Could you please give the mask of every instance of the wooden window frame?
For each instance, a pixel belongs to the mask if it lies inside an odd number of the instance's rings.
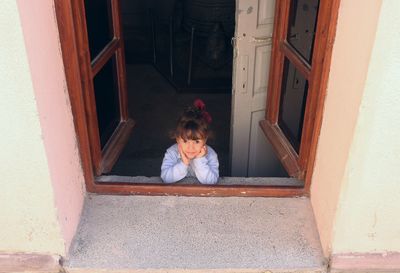
[[[314,58],[322,62],[317,72],[313,72],[313,77],[320,78],[313,81],[315,90],[319,90],[318,101],[312,101],[316,114],[312,120],[307,116],[308,123],[312,121],[313,131],[309,131],[308,159],[304,187],[268,186],[254,186],[238,185],[234,186],[222,185],[215,185],[211,186],[203,185],[119,183],[111,183],[97,182],[96,178],[112,161],[117,159],[119,155],[112,152],[115,146],[109,145],[102,151],[93,146],[93,142],[99,143],[97,128],[93,124],[93,115],[96,116],[96,111],[88,104],[93,98],[85,91],[93,89],[92,79],[109,57],[113,49],[117,49],[117,59],[124,60],[124,53],[121,32],[115,30],[115,37],[103,51],[105,58],[95,58],[94,63],[90,62],[86,29],[82,27],[85,23],[83,0],[54,0],[64,66],[67,84],[83,171],[87,191],[102,194],[114,194],[127,195],[131,194],[160,195],[209,196],[245,196],[282,197],[305,196],[309,195],[312,170],[319,131],[321,124],[323,101],[329,70],[331,52],[336,26],[336,22],[339,0],[332,0],[332,5],[326,3],[330,1],[322,0],[329,8],[322,14],[325,23],[323,27],[318,26],[317,35],[324,37],[324,42],[316,42],[314,46]],[[123,145],[127,140],[134,123],[129,117],[127,111],[126,97],[120,95],[121,105],[121,122],[113,136],[113,145]],[[276,12],[274,33],[283,27],[278,25],[282,15],[280,2],[287,2],[287,0],[277,0]],[[268,117],[261,125],[267,136],[271,131],[268,127]],[[114,0],[113,11],[120,8],[118,0]],[[273,52],[277,50],[278,46],[277,39],[274,39]],[[117,68],[125,70],[125,62],[120,62]],[[276,66],[277,60],[275,56],[272,60],[271,65]],[[269,81],[276,77],[276,73],[270,73]],[[125,84],[124,79],[119,79],[119,84]],[[272,139],[281,140],[282,138],[272,136]],[[114,25],[120,27],[120,19]],[[317,52],[322,56],[316,56]]]
[[[83,1],[70,1],[75,33],[75,39],[80,67],[80,77],[82,84],[81,90],[84,95],[84,103],[86,111],[86,120],[93,168],[96,175],[110,171],[128,140],[134,125],[133,120],[129,118],[127,103],[127,95],[126,74],[124,50],[124,45],[121,28],[121,19],[118,12],[120,8],[120,4],[119,0],[110,0],[111,4],[111,15],[113,31],[113,37],[96,56],[91,59],[89,47],[88,35],[86,25],[85,7]],[[103,148],[101,148],[94,91],[93,79],[101,70],[108,61],[115,56],[118,79],[117,78],[119,103],[120,109],[120,121],[113,133]],[[56,4],[61,4],[57,0]],[[72,56],[68,54],[68,59]]]
[[[323,112],[323,107],[326,91],[333,44],[335,35],[338,11],[340,0],[320,0],[311,65],[287,42],[287,37],[290,8],[290,0],[277,0],[275,10],[275,17],[270,71],[268,89],[267,105],[265,119],[260,122],[260,126],[272,145],[278,157],[290,176],[295,177],[301,180],[305,180],[305,187],[308,192],[310,187],[312,173],[315,161],[316,148],[320,131]],[[278,124],[280,100],[281,98],[281,86],[283,77],[284,63],[286,57],[309,83],[304,116],[302,133],[299,153],[297,153],[281,129]]]

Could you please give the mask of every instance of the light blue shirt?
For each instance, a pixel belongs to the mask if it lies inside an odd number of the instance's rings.
[[[184,164],[181,159],[178,148],[178,144],[174,144],[169,148],[167,150],[164,157],[161,168],[161,176],[162,180],[166,183],[173,183],[178,181],[188,176],[196,177],[201,184],[215,184],[218,182],[219,174],[219,166],[218,157],[215,151],[211,147],[207,145],[207,153],[204,157],[196,158],[191,160],[189,165]]]

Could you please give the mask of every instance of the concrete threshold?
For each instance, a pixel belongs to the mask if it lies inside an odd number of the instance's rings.
[[[234,186],[238,185],[247,186],[281,186],[296,187],[300,187],[304,186],[304,182],[295,178],[283,177],[220,177],[217,185],[225,185]],[[123,182],[128,183],[151,184],[164,184],[160,177],[131,176],[105,175],[96,177],[96,181],[100,183],[114,183]],[[174,184],[180,185],[185,184],[200,184],[196,178],[188,177]]]
[[[311,206],[308,198],[197,197],[157,196],[129,196],[89,195],[86,199],[80,224],[70,250],[69,257],[64,261],[63,266],[67,272],[120,272],[278,272],[326,272],[326,265],[322,252]]]

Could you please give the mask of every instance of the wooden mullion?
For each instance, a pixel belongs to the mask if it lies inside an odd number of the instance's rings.
[[[119,40],[115,38],[109,42],[99,54],[95,57],[91,63],[91,71],[92,69],[91,75],[92,80],[103,67],[111,57],[115,55],[116,51],[120,48],[120,40]]]
[[[284,55],[308,81],[310,77],[311,67],[308,63],[286,40],[282,42],[281,41],[280,48]]]
[[[281,41],[285,40],[287,35],[288,18],[289,14],[290,5],[290,1],[286,0],[276,2],[274,23],[273,38],[271,57],[271,61],[270,66],[274,69],[270,69],[269,79],[268,84],[268,92],[266,105],[266,114],[265,118],[272,124],[276,124],[278,122],[279,106],[281,89],[282,75],[284,60],[284,56],[280,49],[280,45]]]
[[[128,105],[128,91],[126,75],[125,53],[125,49],[123,33],[122,28],[122,19],[119,12],[117,12],[121,10],[120,0],[115,0],[112,2],[114,29],[115,36],[119,41],[120,46],[116,53],[118,77],[120,111],[121,121],[127,121],[131,118],[129,116]]]
[[[118,0],[111,0],[111,4],[112,20],[114,37],[119,40],[121,38],[122,34],[122,24],[120,16],[119,17],[120,11],[120,1]]]

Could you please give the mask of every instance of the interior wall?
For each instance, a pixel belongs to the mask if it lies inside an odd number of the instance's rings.
[[[59,223],[65,245],[65,250],[67,251],[77,228],[83,204],[85,190],[83,172],[81,165],[74,127],[64,71],[54,7],[54,0],[31,1],[27,0],[17,0],[18,6],[21,18],[22,27],[33,86],[33,90],[37,106],[37,111],[36,115],[39,119],[41,128],[41,136],[45,150],[53,195]]]
[[[397,14],[400,10],[400,2],[396,0],[384,0],[382,5],[378,23],[377,31],[358,119],[342,186],[337,212],[332,250],[333,253],[368,252],[379,253],[396,252],[400,253],[400,181],[398,172],[400,164],[400,71],[399,67],[400,61],[400,18]]]
[[[331,64],[320,137],[318,143],[315,166],[311,185],[311,199],[324,253],[327,257],[331,252],[335,226],[335,220],[340,194],[345,182],[344,178],[346,165],[349,159],[349,151],[352,143],[360,106],[360,102],[364,92],[365,84],[372,48],[374,42],[381,1],[341,0],[339,11],[335,41],[333,47],[332,60]]]
[[[16,1],[1,1],[0,8],[0,34],[1,40],[0,61],[0,123],[2,128],[0,136],[0,167],[1,179],[0,202],[1,211],[0,224],[1,228],[0,237],[0,252],[25,252],[64,253],[64,245],[56,210],[54,195],[44,144],[35,97],[27,56],[25,49],[21,24]]]

